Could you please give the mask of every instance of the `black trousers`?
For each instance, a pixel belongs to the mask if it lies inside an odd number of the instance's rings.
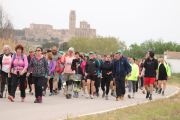
[[[6,73],[2,71],[1,72],[1,93],[3,93],[5,87],[6,81],[7,78],[8,82],[8,92],[10,95],[11,91],[11,87],[12,79],[10,78],[8,78],[8,73]]]
[[[115,78],[116,86],[116,92],[118,97],[120,97],[120,96],[125,94],[125,77],[116,76]]]
[[[61,82],[61,78],[59,77],[58,90],[62,89],[61,88],[62,83]]]
[[[138,89],[138,81],[136,81],[136,92]]]
[[[42,88],[43,82],[45,77],[44,76],[42,77],[34,77],[33,75],[33,82],[35,85],[35,97],[37,98],[42,97]]]
[[[99,93],[100,79],[98,76],[95,81],[95,83],[96,93]]]
[[[31,72],[28,78],[29,91],[30,93],[32,91],[31,86],[33,84],[32,81],[32,74]]]
[[[49,83],[50,89],[50,93],[52,93],[53,89],[53,78],[50,78]]]
[[[25,85],[26,77],[26,73],[24,73],[22,77],[21,75],[19,79],[17,76],[18,75],[12,74],[11,73],[12,81],[11,91],[10,95],[14,97],[15,97],[15,93],[18,85],[18,80],[20,80],[20,87],[21,93],[21,97],[26,97],[25,90]]]
[[[43,86],[43,91],[46,91],[47,85],[47,78],[44,78],[43,84],[42,88]]]
[[[111,76],[107,76],[109,77],[103,77],[101,80],[101,88],[104,93],[105,89],[105,84],[106,86],[106,95],[110,94],[109,93],[109,89],[111,80]]]
[[[144,77],[141,77],[141,87],[145,86],[144,85]]]

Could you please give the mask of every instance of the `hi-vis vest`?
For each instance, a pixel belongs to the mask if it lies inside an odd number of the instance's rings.
[[[165,61],[164,64],[168,78],[169,77],[171,76],[171,71],[169,66]],[[159,68],[161,64],[162,63],[159,63],[158,68],[158,76],[159,74]]]

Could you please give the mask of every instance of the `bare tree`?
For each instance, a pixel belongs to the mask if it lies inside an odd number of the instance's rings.
[[[11,20],[5,10],[4,10],[2,5],[0,3],[0,38],[7,39],[11,37],[12,37],[13,31],[13,25]]]

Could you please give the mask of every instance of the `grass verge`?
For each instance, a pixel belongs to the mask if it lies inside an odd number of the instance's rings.
[[[91,115],[82,117],[70,118],[73,120],[153,120],[165,119],[170,120],[179,120],[180,118],[180,92],[178,92],[178,94],[166,99],[160,99],[144,104],[142,104],[134,106],[121,109],[119,109],[109,112],[103,114]],[[172,74],[172,76],[170,80],[168,80],[167,84],[172,85],[174,85],[180,87],[180,74]]]

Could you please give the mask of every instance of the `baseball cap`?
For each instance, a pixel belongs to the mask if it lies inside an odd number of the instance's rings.
[[[121,50],[116,51],[122,53],[122,50]]]
[[[64,54],[64,52],[63,51],[59,51],[60,54]]]
[[[85,57],[89,57],[89,55],[87,54],[84,55]]]
[[[95,53],[91,51],[90,53],[89,51],[89,54],[93,54]]]

